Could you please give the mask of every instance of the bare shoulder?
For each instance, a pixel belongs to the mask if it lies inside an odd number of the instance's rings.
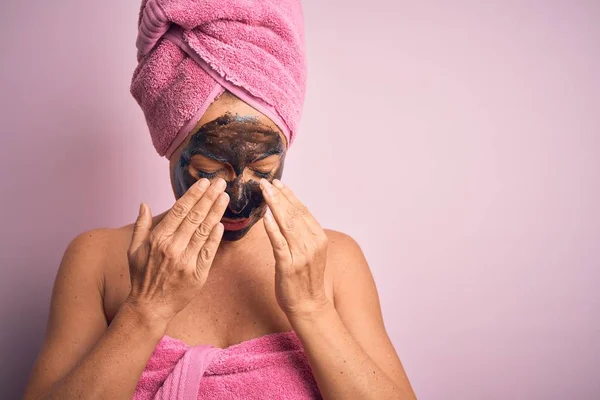
[[[92,229],[79,234],[70,242],[65,252],[65,258],[76,258],[79,262],[75,263],[79,266],[86,269],[92,268],[97,270],[101,270],[113,264],[117,260],[123,259],[126,255],[127,250],[131,236],[132,227],[130,225],[117,228],[102,228]]]
[[[86,231],[77,235],[68,245],[65,251],[61,267],[69,270],[76,269],[92,273],[101,274],[104,266],[106,265],[108,260],[115,251],[117,246],[121,228],[116,229],[104,228],[99,228]]]
[[[98,228],[86,231],[79,234],[69,243],[66,253],[71,254],[76,254],[92,256],[95,257],[105,255],[110,253],[110,249],[114,245],[124,228]]]
[[[111,295],[114,291],[115,276],[122,276],[128,280],[128,275],[124,276],[127,271],[127,250],[132,228],[128,226],[116,228],[104,228],[92,229],[79,234],[69,243],[63,257],[57,278],[57,280],[61,278],[78,285],[84,280],[97,286],[102,302],[106,300],[105,295]]]
[[[345,233],[338,231],[330,229],[324,229],[326,234],[329,239],[329,244],[330,248],[334,252],[331,254],[338,257],[342,256],[349,251],[352,252],[362,252],[358,243],[352,237]]]
[[[325,229],[325,233],[329,239],[328,256],[328,263],[331,263],[337,274],[344,273],[345,276],[351,269],[361,268],[369,268],[362,250],[357,241],[349,235],[342,232],[329,229]]]
[[[76,257],[82,268],[94,268],[106,274],[113,272],[122,272],[123,266],[127,264],[127,251],[132,237],[134,223],[115,228],[99,228],[86,231],[76,236],[69,245],[65,253],[65,257]],[[164,213],[153,217],[153,222],[152,227],[156,225],[164,215]]]

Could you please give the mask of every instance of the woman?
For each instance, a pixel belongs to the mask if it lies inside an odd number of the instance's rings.
[[[245,398],[406,399],[415,397],[383,324],[376,289],[366,261],[358,245],[348,235],[323,229],[300,201],[281,181],[286,153],[294,138],[304,96],[305,67],[300,6],[299,1],[222,1],[143,0],[139,19],[138,64],[132,82],[132,93],[144,111],[156,150],[169,159],[172,187],[177,200],[171,209],[154,217],[144,203],[135,224],[116,229],[93,230],[76,237],[65,252],[55,283],[46,338],[33,370],[25,397],[29,399],[111,398]]]

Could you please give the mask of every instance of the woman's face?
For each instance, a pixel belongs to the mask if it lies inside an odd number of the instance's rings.
[[[280,179],[282,175],[287,144],[285,137],[274,123],[265,116],[231,94],[226,92],[211,105],[188,137],[171,157],[170,162],[172,184],[176,198],[180,197],[200,178],[214,179],[223,178],[227,183],[226,191],[231,199],[221,221],[225,228],[223,240],[232,241],[242,238],[263,215],[266,207],[259,185],[261,177],[269,180]]]

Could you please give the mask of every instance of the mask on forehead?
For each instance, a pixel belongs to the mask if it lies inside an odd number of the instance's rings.
[[[205,178],[212,180],[221,177],[227,182],[226,191],[231,199],[222,221],[225,226],[223,240],[231,241],[241,239],[263,215],[266,207],[259,185],[260,178],[264,178],[270,181],[281,178],[285,159],[285,144],[280,133],[261,123],[256,117],[226,114],[204,125],[192,135],[188,143],[183,149],[174,169],[174,181],[177,197],[181,197],[198,179]]]

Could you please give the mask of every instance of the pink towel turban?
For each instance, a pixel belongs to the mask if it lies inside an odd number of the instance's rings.
[[[161,156],[169,157],[186,138],[209,106],[226,89],[271,119],[282,130],[291,146],[298,126],[305,94],[306,70],[302,11],[300,0],[142,0],[139,18],[139,31],[136,44],[138,65],[133,73],[131,93],[143,110],[155,148]]]

